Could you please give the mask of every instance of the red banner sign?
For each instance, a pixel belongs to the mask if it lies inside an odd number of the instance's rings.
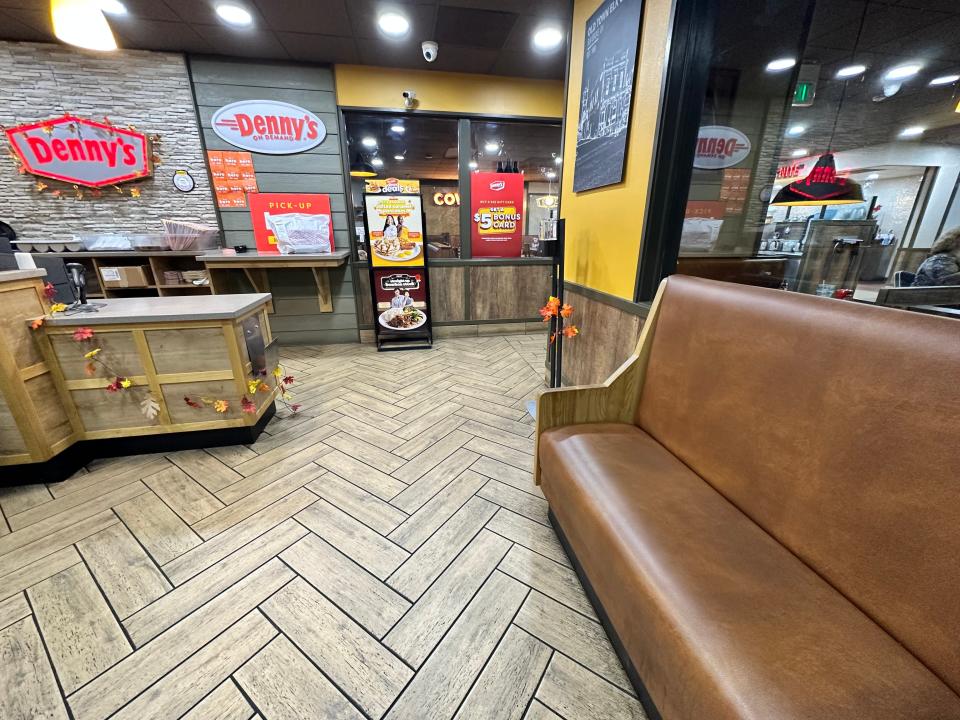
[[[326,194],[256,193],[248,193],[248,199],[257,250],[264,254],[305,254],[328,253],[334,251],[334,243],[330,199]]]
[[[6,129],[7,136],[13,150],[22,161],[25,169],[32,174],[83,186],[96,188],[144,178],[152,174],[148,137],[143,133],[65,114],[61,117]]]
[[[471,174],[472,251],[474,257],[520,257],[522,249],[523,205],[523,174],[476,172]]]

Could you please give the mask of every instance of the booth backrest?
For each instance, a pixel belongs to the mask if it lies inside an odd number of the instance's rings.
[[[960,321],[778,291],[673,275],[666,283],[636,422],[760,526],[786,546],[913,653],[955,691],[960,691],[960,446],[957,441],[960,408]]]

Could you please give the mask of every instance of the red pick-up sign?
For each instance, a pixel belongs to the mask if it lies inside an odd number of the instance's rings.
[[[11,146],[29,173],[70,183],[95,188],[144,178],[152,174],[148,137],[143,133],[65,114],[61,117],[5,129]]]

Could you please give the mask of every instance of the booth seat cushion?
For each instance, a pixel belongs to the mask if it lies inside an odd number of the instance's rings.
[[[600,424],[562,427],[542,434],[540,448],[543,490],[560,525],[654,703],[665,719],[847,720],[860,717],[875,720],[954,720],[960,717],[960,699],[895,640],[644,431],[632,425]]]

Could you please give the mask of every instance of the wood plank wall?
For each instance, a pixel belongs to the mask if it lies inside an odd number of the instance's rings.
[[[312,192],[330,194],[333,216],[336,248],[346,248],[350,245],[333,72],[331,68],[313,65],[261,62],[190,56],[189,63],[205,143],[208,150],[239,150],[220,139],[212,130],[210,120],[216,110],[226,104],[245,99],[265,99],[293,103],[315,113],[325,123],[327,135],[323,143],[309,151],[293,155],[253,155],[259,190],[263,192]],[[359,338],[355,299],[356,291],[348,265],[330,271],[331,290],[334,296],[334,312],[320,314],[314,282],[309,270],[270,271],[270,280],[275,312],[270,321],[275,336],[285,343],[330,343],[355,342]],[[227,246],[255,246],[248,209],[222,209],[219,214]]]

